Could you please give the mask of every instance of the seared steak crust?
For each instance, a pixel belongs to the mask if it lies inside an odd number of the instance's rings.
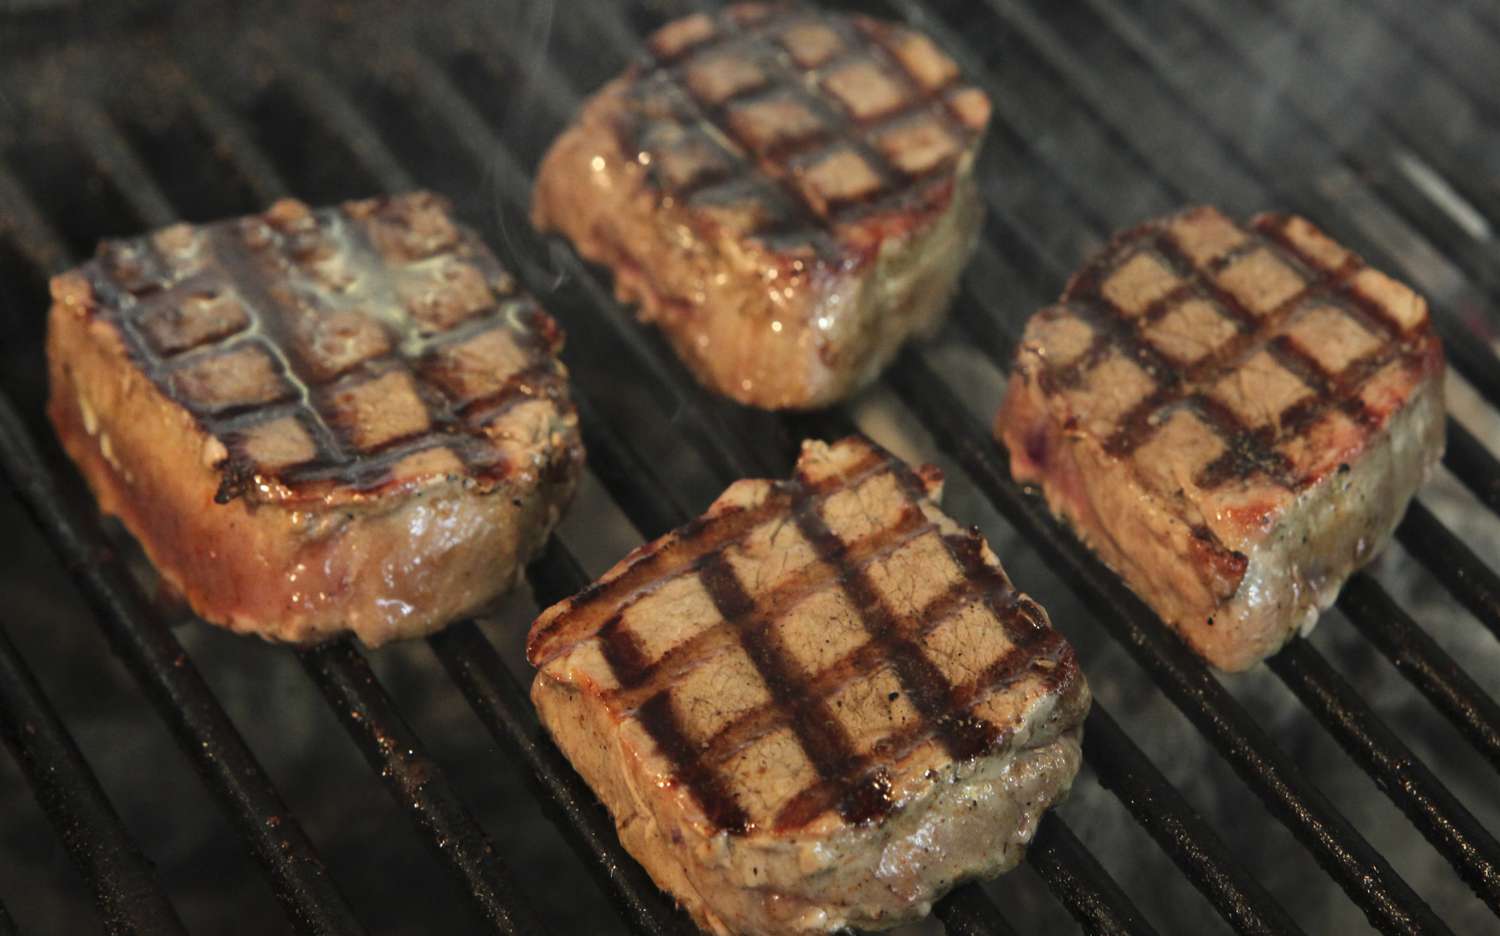
[[[1016,591],[977,531],[960,529],[935,506],[942,481],[934,468],[913,470],[861,437],[834,444],[806,443],[792,482],[738,481],[697,521],[637,550],[584,592],[545,611],[532,627],[527,656],[540,669],[531,692],[545,725],[616,817],[625,846],[707,928],[719,933],[807,933],[893,925],[926,912],[933,900],[964,879],[1005,870],[1017,863],[1042,811],[1066,792],[1079,765],[1079,729],[1090,698],[1072,651],[1033,601]]]
[[[1300,217],[1264,213],[1242,228],[1206,206],[1147,223],[1121,235],[1071,279],[1059,305],[1040,311],[1028,325],[997,426],[1017,480],[1040,482],[1053,510],[1071,521],[1083,539],[1212,664],[1228,670],[1243,670],[1278,649],[1294,632],[1311,628],[1348,576],[1384,546],[1414,492],[1439,462],[1443,446],[1443,355],[1420,296],[1366,264]]]
[[[507,588],[524,558],[545,536],[571,493],[583,459],[554,324],[515,284],[473,233],[453,223],[446,203],[424,192],[316,211],[288,200],[259,215],[202,226],[176,225],[141,238],[104,243],[95,259],[56,279],[48,349],[52,386],[49,415],[106,512],[119,515],[164,575],[205,619],[288,641],[315,639],[348,627],[370,644],[432,630]]]
[[[912,334],[935,328],[975,238],[981,212],[970,170],[990,113],[987,99],[927,37],[884,21],[780,5],[739,4],[715,16],[698,14],[662,27],[648,42],[649,56],[596,94],[545,157],[539,172],[533,213],[538,228],[566,233],[584,256],[612,267],[620,297],[640,302],[643,319],[657,323],[703,384],[743,402],[767,408],[807,408],[835,402],[871,380]]]

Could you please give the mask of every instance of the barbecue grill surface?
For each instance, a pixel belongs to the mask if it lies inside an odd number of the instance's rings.
[[[680,932],[684,922],[617,846],[609,821],[541,733],[524,700],[523,632],[538,608],[580,587],[632,547],[697,513],[735,477],[785,475],[805,434],[834,439],[856,424],[906,460],[938,462],[949,474],[945,512],[981,526],[1019,587],[1036,597],[1076,648],[1099,703],[1086,728],[1086,765],[1069,802],[1043,824],[1025,866],[991,886],[963,888],[937,908],[949,932],[1204,932],[1495,931],[1500,925],[1500,806],[1500,582],[1492,568],[1500,551],[1500,365],[1494,353],[1500,280],[1492,229],[1500,220],[1500,13],[1480,0],[1442,5],[1264,0],[1232,8],[1202,0],[1153,4],[885,1],[867,9],[927,29],[981,78],[996,113],[977,173],[991,217],[946,329],[845,410],[787,418],[742,409],[701,392],[662,342],[611,300],[608,279],[525,225],[532,168],[585,94],[621,69],[650,29],[699,7],[689,0],[617,4],[495,2],[193,5],[150,0],[104,9],[71,0],[11,0],[0,8],[0,460],[16,496],[0,499],[0,735],[15,756],[0,759],[0,933],[149,932]],[[43,420],[45,277],[90,254],[98,239],[247,213],[289,193],[316,204],[421,186],[443,192],[566,328],[592,474],[525,590],[438,638],[363,655],[345,642],[297,652],[217,632],[169,602],[118,530],[103,524]],[[1428,296],[1451,360],[1449,454],[1382,562],[1354,580],[1324,626],[1245,676],[1213,677],[1011,479],[987,431],[1020,326],[1111,231],[1196,201],[1242,216],[1267,208],[1298,212]]]

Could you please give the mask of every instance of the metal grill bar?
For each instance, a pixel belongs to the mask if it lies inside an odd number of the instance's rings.
[[[1443,712],[1493,766],[1500,768],[1496,745],[1500,737],[1500,722],[1494,721],[1497,705],[1435,643],[1385,591],[1366,574],[1351,577],[1338,603],[1350,620],[1393,664],[1409,680]]]
[[[298,651],[298,657],[371,766],[380,775],[443,862],[463,884],[486,921],[498,932],[509,934],[541,933],[543,928],[487,836],[464,807],[439,766],[425,750],[348,637]]]
[[[1100,705],[1094,704],[1084,728],[1084,754],[1103,785],[1117,796],[1160,846],[1208,898],[1228,923],[1243,934],[1301,933],[1300,928],[1266,890],[1243,867],[1200,815],[1190,807],[1169,781]]]
[[[564,757],[538,727],[526,695],[482,633],[471,622],[460,622],[430,640],[431,648],[493,737],[504,745],[508,755],[523,761],[556,814],[554,821],[577,853],[584,858],[631,928],[644,936],[686,936],[697,929],[676,909],[619,843],[613,820]],[[577,567],[559,574],[573,562],[553,539],[545,556],[534,564],[528,574],[538,595],[565,597],[589,582]]]
[[[1155,931],[1095,858],[1056,815],[1050,812],[1044,817],[1028,850],[1028,860],[1087,932],[1099,936],[1154,936]]]
[[[1471,431],[1450,418],[1447,423],[1444,465],[1493,512],[1500,513],[1500,470],[1496,466],[1496,459]]]
[[[10,229],[13,233],[15,242],[27,260],[42,272],[59,269],[68,261],[68,252],[63,245],[63,240],[54,227],[43,215],[7,167],[0,163],[0,230]]]
[[[1338,739],[1340,744],[1383,788],[1400,787],[1401,795],[1391,795],[1419,830],[1448,858],[1463,879],[1492,910],[1500,910],[1500,867],[1496,867],[1500,847],[1469,811],[1458,802],[1419,759],[1407,748],[1321,655],[1305,640],[1297,639],[1268,661],[1268,665]]]
[[[94,893],[108,933],[178,934],[186,932],[174,908],[163,893],[151,865],[130,836],[86,761],[8,635],[0,628],[0,735],[24,772],[39,802],[73,861]]]
[[[1418,500],[1414,500],[1408,510],[1407,516],[1397,531],[1397,536],[1410,554],[1416,558],[1483,624],[1500,639],[1500,577]]]
[[[271,877],[275,892],[298,931],[310,934],[359,934],[364,932],[305,835],[184,650],[166,626],[154,617],[122,566],[103,545],[105,539],[93,520],[66,504],[7,394],[0,393],[0,464],[24,504],[98,614],[113,647],[141,685],[202,778],[230,816],[246,844]]]
[[[919,356],[907,352],[890,372],[889,380],[930,431],[937,446],[955,459],[1002,513],[1041,550],[1046,561],[1066,579],[1079,583],[1099,618],[1168,695],[1365,912],[1376,926],[1390,932],[1447,932],[1447,928],[1384,859],[1324,797],[1199,661],[1134,594],[1052,519],[1044,503],[1020,490],[1001,465],[998,445],[964,413],[962,405]]]
[[[941,921],[948,936],[1016,936],[1015,931],[1004,919],[988,896],[975,884],[966,884],[956,889],[933,908],[933,914]]]

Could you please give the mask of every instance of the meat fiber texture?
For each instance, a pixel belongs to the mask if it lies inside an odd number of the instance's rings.
[[[909,338],[935,330],[973,247],[982,214],[972,168],[989,115],[989,101],[927,37],[902,27],[864,17],[811,11],[800,7],[741,4],[714,16],[698,14],[665,26],[648,41],[649,57],[597,92],[543,158],[532,213],[537,228],[566,235],[584,257],[610,267],[619,297],[638,303],[642,320],[656,324],[703,385],[746,404],[769,409],[819,408],[847,397],[874,379]]]
[[[300,202],[282,201],[264,214],[201,227],[177,225],[138,239],[103,244],[96,259],[55,279],[48,342],[51,422],[105,512],[120,517],[167,582],[206,620],[270,639],[309,643],[348,630],[370,645],[428,633],[478,608],[509,587],[567,504],[583,461],[555,324],[521,293],[474,234],[454,224],[442,199],[417,193],[313,212]]]
[[[997,425],[1018,481],[1040,484],[1049,504],[1108,565],[1200,654],[1221,670],[1243,671],[1311,629],[1350,575],[1385,546],[1408,503],[1441,459],[1444,444],[1443,355],[1422,298],[1343,248],[1301,217],[1266,213],[1242,228],[1211,208],[1195,208],[1122,234],[1072,278],[1059,304],[1037,314],[1027,326]]]
[[[977,531],[961,529],[935,506],[942,480],[931,466],[916,471],[857,436],[832,445],[807,442],[792,481],[740,480],[694,522],[633,552],[585,591],[546,610],[533,625],[527,655],[538,671],[531,693],[545,727],[614,816],[624,846],[707,930],[720,934],[803,934],[888,927],[926,915],[934,901],[962,881],[1003,872],[1019,862],[1043,812],[1066,794],[1079,766],[1081,726],[1091,698],[1073,654],[1038,605],[1016,591]]]

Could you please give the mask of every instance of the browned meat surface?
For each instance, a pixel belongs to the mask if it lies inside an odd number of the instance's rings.
[[[533,209],[536,226],[565,233],[585,257],[611,266],[620,298],[639,302],[642,319],[656,323],[704,385],[744,403],[771,409],[819,407],[848,396],[875,377],[908,338],[936,328],[974,242],[982,211],[971,170],[989,114],[989,101],[926,36],[883,21],[779,5],[740,4],[716,15],[697,14],[664,27],[647,42],[651,56],[599,91],[547,154],[540,168]]]
[[[524,560],[543,540],[571,495],[583,459],[556,326],[511,280],[473,233],[455,224],[441,199],[420,193],[315,211],[286,200],[260,215],[198,227],[179,224],[138,239],[103,243],[95,260],[55,279],[48,343],[52,422],[105,512],[121,518],[166,579],[209,621],[269,638],[310,642],[348,628],[369,645],[430,632],[508,589]]]
[[[1006,870],[1018,863],[1043,811],[1066,793],[1080,764],[1080,727],[1091,697],[1071,650],[1036,603],[1016,591],[977,530],[962,530],[937,507],[942,477],[931,466],[916,471],[857,436],[835,444],[806,442],[793,481],[737,481],[695,522],[638,549],[581,594],[549,608],[532,626],[527,656],[540,669],[531,692],[545,726],[613,814],[626,849],[709,930],[722,934],[822,934],[844,927],[883,928],[924,915],[933,901],[961,881]]]
[[[1022,482],[1040,482],[1049,503],[1126,582],[1212,664],[1232,672],[1248,668],[1315,623],[1347,578],[1385,545],[1411,497],[1440,461],[1444,441],[1443,356],[1421,296],[1371,267],[1299,217],[1266,213],[1242,228],[1211,208],[1195,208],[1124,233],[1072,278],[1059,304],[1037,313],[1027,328],[996,429],[1010,450],[1012,473]]]

